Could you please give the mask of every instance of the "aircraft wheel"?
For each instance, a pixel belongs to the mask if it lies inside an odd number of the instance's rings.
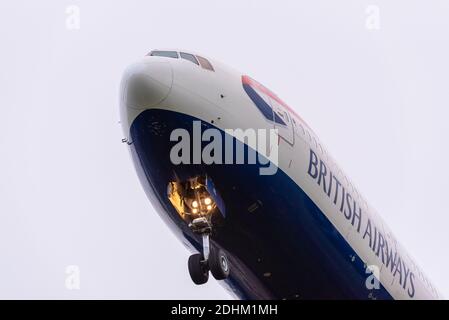
[[[203,257],[202,254],[194,254],[189,257],[188,262],[188,267],[190,276],[193,282],[198,285],[204,284],[208,281],[209,275],[209,273],[206,265],[203,261]]]
[[[220,249],[215,249],[211,251],[209,258],[209,268],[212,274],[216,280],[222,280],[226,279],[229,275],[230,270],[229,261],[226,254]]]

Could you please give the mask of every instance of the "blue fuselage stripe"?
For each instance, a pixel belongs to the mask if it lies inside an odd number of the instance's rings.
[[[326,216],[298,185],[286,173],[279,169],[275,175],[265,176],[259,174],[259,166],[254,164],[228,165],[222,164],[200,165],[184,164],[174,166],[170,160],[170,151],[175,142],[170,142],[170,132],[180,127],[191,133],[193,121],[200,120],[185,114],[157,109],[151,109],[143,112],[135,119],[130,129],[132,154],[142,185],[158,212],[175,232],[182,235],[196,250],[201,248],[201,239],[190,230],[182,220],[167,198],[167,186],[170,181],[181,180],[197,175],[206,175],[211,178],[226,206],[226,218],[217,225],[212,236],[213,245],[220,247],[229,254],[231,266],[231,276],[225,281],[241,299],[393,299],[381,283],[379,289],[368,289],[366,285],[368,274],[364,263]],[[202,121],[202,131],[215,126]],[[234,147],[242,143],[234,139]],[[220,130],[224,141],[226,133]]]

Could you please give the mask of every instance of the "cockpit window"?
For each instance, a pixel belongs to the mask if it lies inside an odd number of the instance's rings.
[[[178,53],[174,51],[153,51],[148,55],[153,56],[167,57],[174,58],[178,58]]]
[[[190,61],[195,64],[198,65],[200,64],[198,62],[194,55],[187,53],[181,52],[180,54],[181,58],[185,59],[186,60]]]
[[[202,68],[212,71],[215,71],[212,65],[207,59],[200,56],[196,56]]]

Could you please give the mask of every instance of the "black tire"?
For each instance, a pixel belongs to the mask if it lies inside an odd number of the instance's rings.
[[[190,276],[192,280],[196,285],[200,285],[204,284],[208,281],[209,277],[209,273],[205,264],[203,261],[204,260],[201,254],[194,254],[189,257],[188,262],[188,268]]]
[[[226,279],[229,275],[230,269],[229,261],[226,254],[220,249],[212,249],[208,260],[209,264],[209,268],[212,274],[216,280],[222,280]]]

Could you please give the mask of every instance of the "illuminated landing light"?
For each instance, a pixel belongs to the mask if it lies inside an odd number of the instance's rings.
[[[204,202],[206,205],[210,205],[212,201],[211,200],[210,198],[206,198],[205,197]]]
[[[195,214],[199,213],[198,212],[198,209],[192,209],[192,213]]]
[[[192,202],[192,206],[193,208],[197,208],[198,207],[198,203],[196,200]]]
[[[207,210],[211,210],[212,208],[211,204],[210,206],[209,204],[207,207]]]

